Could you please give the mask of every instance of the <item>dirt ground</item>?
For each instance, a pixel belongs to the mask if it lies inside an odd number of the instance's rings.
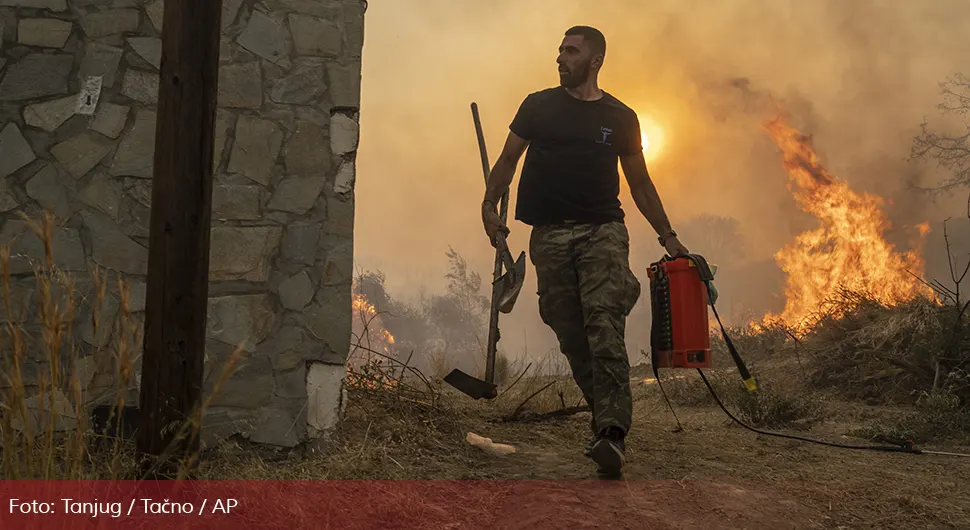
[[[764,437],[724,423],[719,410],[692,410],[684,419],[686,431],[673,434],[662,410],[643,410],[628,442],[628,458],[624,480],[607,486],[569,483],[548,485],[514,498],[508,510],[515,513],[532,513],[535,521],[570,521],[570,526],[598,528],[608,520],[612,528],[970,528],[970,496],[966,496],[966,485],[970,483],[970,459],[850,451]],[[585,434],[585,421],[577,417],[532,425],[488,425],[486,435],[516,445],[520,452],[508,457],[490,458],[492,477],[515,479],[596,479],[592,465],[581,453],[581,447],[563,447],[564,431],[574,440]],[[530,528],[527,524],[502,521],[505,528]],[[814,436],[836,434],[838,427],[831,425]]]
[[[455,522],[428,526],[440,528],[487,528],[517,530],[536,528],[686,529],[789,528],[970,528],[970,458],[853,451],[758,435],[732,424],[718,407],[675,405],[685,430],[672,433],[675,423],[653,384],[636,386],[635,425],[628,438],[627,463],[623,480],[598,480],[593,463],[582,454],[588,435],[588,412],[539,421],[505,420],[517,401],[474,402],[454,395],[434,408],[360,396],[349,407],[343,436],[310,455],[238,460],[230,454],[208,464],[209,478],[238,477],[240,465],[261,478],[307,479],[440,480],[504,482],[483,511],[484,497],[479,496],[476,510],[444,509]],[[799,435],[846,443],[867,442],[845,435],[885,411],[856,404],[844,404],[835,418]],[[464,441],[468,431],[516,447],[516,454],[494,457]],[[970,453],[970,446],[922,447]],[[566,401],[552,394],[553,402]]]

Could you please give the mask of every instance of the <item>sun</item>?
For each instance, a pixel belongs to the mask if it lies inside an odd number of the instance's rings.
[[[641,132],[641,143],[645,160],[648,162],[655,161],[662,152],[664,136],[662,128],[653,120],[646,116],[640,115],[639,117]]]

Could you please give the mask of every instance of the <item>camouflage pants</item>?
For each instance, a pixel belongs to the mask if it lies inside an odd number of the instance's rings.
[[[592,412],[592,426],[594,434],[607,427],[618,427],[628,432],[632,421],[632,398],[629,377],[629,360],[625,343],[626,319],[641,294],[641,285],[629,267],[629,234],[622,221],[604,224],[584,224],[574,223],[534,227],[529,243],[531,259],[537,273],[540,318],[557,334],[561,352],[567,357],[574,378]]]

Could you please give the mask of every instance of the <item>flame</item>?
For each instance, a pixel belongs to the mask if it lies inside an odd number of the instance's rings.
[[[353,320],[352,324],[354,337],[347,363],[346,384],[352,388],[376,390],[394,388],[397,382],[395,378],[395,363],[390,359],[393,357],[391,349],[395,342],[394,336],[384,328],[378,311],[362,293],[355,293],[352,298]]]
[[[793,128],[781,114],[762,125],[782,152],[784,165],[790,177],[789,186],[799,207],[819,219],[821,226],[801,234],[790,244],[776,253],[775,258],[787,275],[786,303],[781,315],[767,315],[762,323],[780,320],[797,329],[804,325],[806,319],[841,288],[865,292],[883,304],[900,303],[921,294],[935,300],[935,292],[916,278],[923,272],[924,262],[917,249],[899,253],[884,237],[884,232],[891,226],[882,208],[884,201],[879,197],[854,191],[844,182],[831,175],[821,164],[809,138]],[[916,226],[920,245],[930,228],[928,222]]]
[[[395,339],[391,333],[387,331],[379,321],[378,311],[376,309],[363,294],[355,293],[352,300],[352,307],[354,311],[355,321],[355,330],[359,326],[359,332],[363,333],[365,329],[368,336],[365,340],[369,338],[383,344],[384,352],[389,353],[389,347],[395,343]]]

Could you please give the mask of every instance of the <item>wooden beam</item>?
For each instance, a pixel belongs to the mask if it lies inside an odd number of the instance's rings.
[[[164,8],[152,193],[143,360],[140,399],[138,450],[146,459],[152,478],[172,477],[184,460],[198,452],[198,437],[179,437],[181,427],[202,404],[209,269],[212,179],[222,0],[166,0]]]

